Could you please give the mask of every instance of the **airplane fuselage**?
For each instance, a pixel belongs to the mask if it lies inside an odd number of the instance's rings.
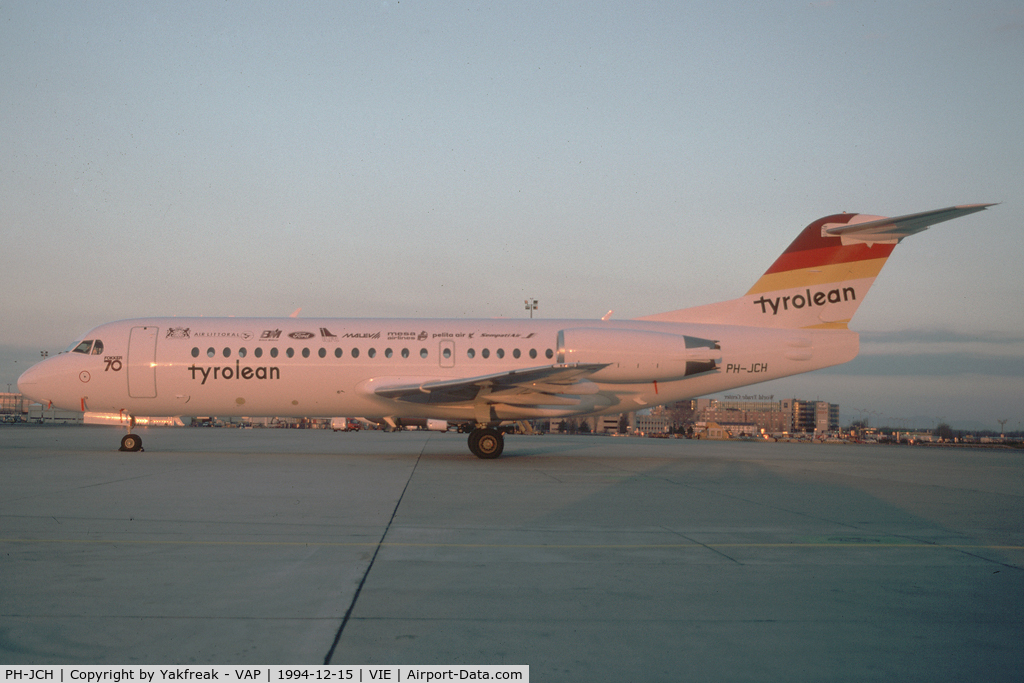
[[[357,415],[372,419],[416,417],[480,422],[625,412],[817,369],[851,360],[857,353],[858,335],[847,330],[774,329],[726,325],[683,324],[633,321],[227,318],[148,318],[99,325],[83,338],[94,343],[86,352],[72,350],[37,366],[21,385],[60,408],[139,415],[293,416],[310,417]],[[555,365],[571,366],[596,362],[605,366],[566,388],[540,386],[546,398],[524,401],[507,392],[470,403],[417,401],[415,395],[399,402],[378,393],[384,388],[488,376]],[[479,404],[487,404],[487,414],[481,417]],[[78,375],[76,384],[60,379]]]

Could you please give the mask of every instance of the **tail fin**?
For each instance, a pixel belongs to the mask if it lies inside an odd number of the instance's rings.
[[[923,230],[932,225],[983,210],[993,204],[976,204],[936,210],[892,218],[855,214],[838,214],[822,218],[808,225],[743,298],[641,318],[647,320],[753,325],[764,327],[818,329],[845,329],[897,243],[907,236]]]

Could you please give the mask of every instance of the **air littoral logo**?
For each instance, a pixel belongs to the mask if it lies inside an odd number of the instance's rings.
[[[845,287],[840,290],[838,288],[826,291],[819,291],[812,293],[808,288],[805,294],[800,294],[771,298],[767,298],[762,295],[759,299],[752,301],[756,305],[760,305],[763,313],[767,313],[770,307],[773,315],[777,315],[780,309],[784,311],[816,306],[820,307],[831,304],[857,300],[855,288],[851,287]]]

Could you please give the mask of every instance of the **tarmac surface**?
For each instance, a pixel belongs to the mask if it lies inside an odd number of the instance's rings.
[[[107,427],[0,427],[0,662],[8,664],[528,664],[533,680],[618,681],[1022,680],[1024,668],[1024,452],[999,450],[718,442],[577,436],[511,436],[500,460],[483,461],[469,455],[464,434],[154,428],[141,431],[145,453],[117,452],[121,432]]]

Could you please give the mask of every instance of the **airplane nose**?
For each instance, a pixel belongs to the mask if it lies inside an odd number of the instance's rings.
[[[27,369],[18,379],[19,392],[33,401],[67,410],[78,410],[81,403],[81,385],[88,380],[88,372],[84,372],[77,354],[61,354],[46,359]]]
[[[17,381],[17,386],[20,393],[27,397],[37,401],[43,400],[38,397],[39,382],[40,376],[39,366],[38,364],[24,371]]]

